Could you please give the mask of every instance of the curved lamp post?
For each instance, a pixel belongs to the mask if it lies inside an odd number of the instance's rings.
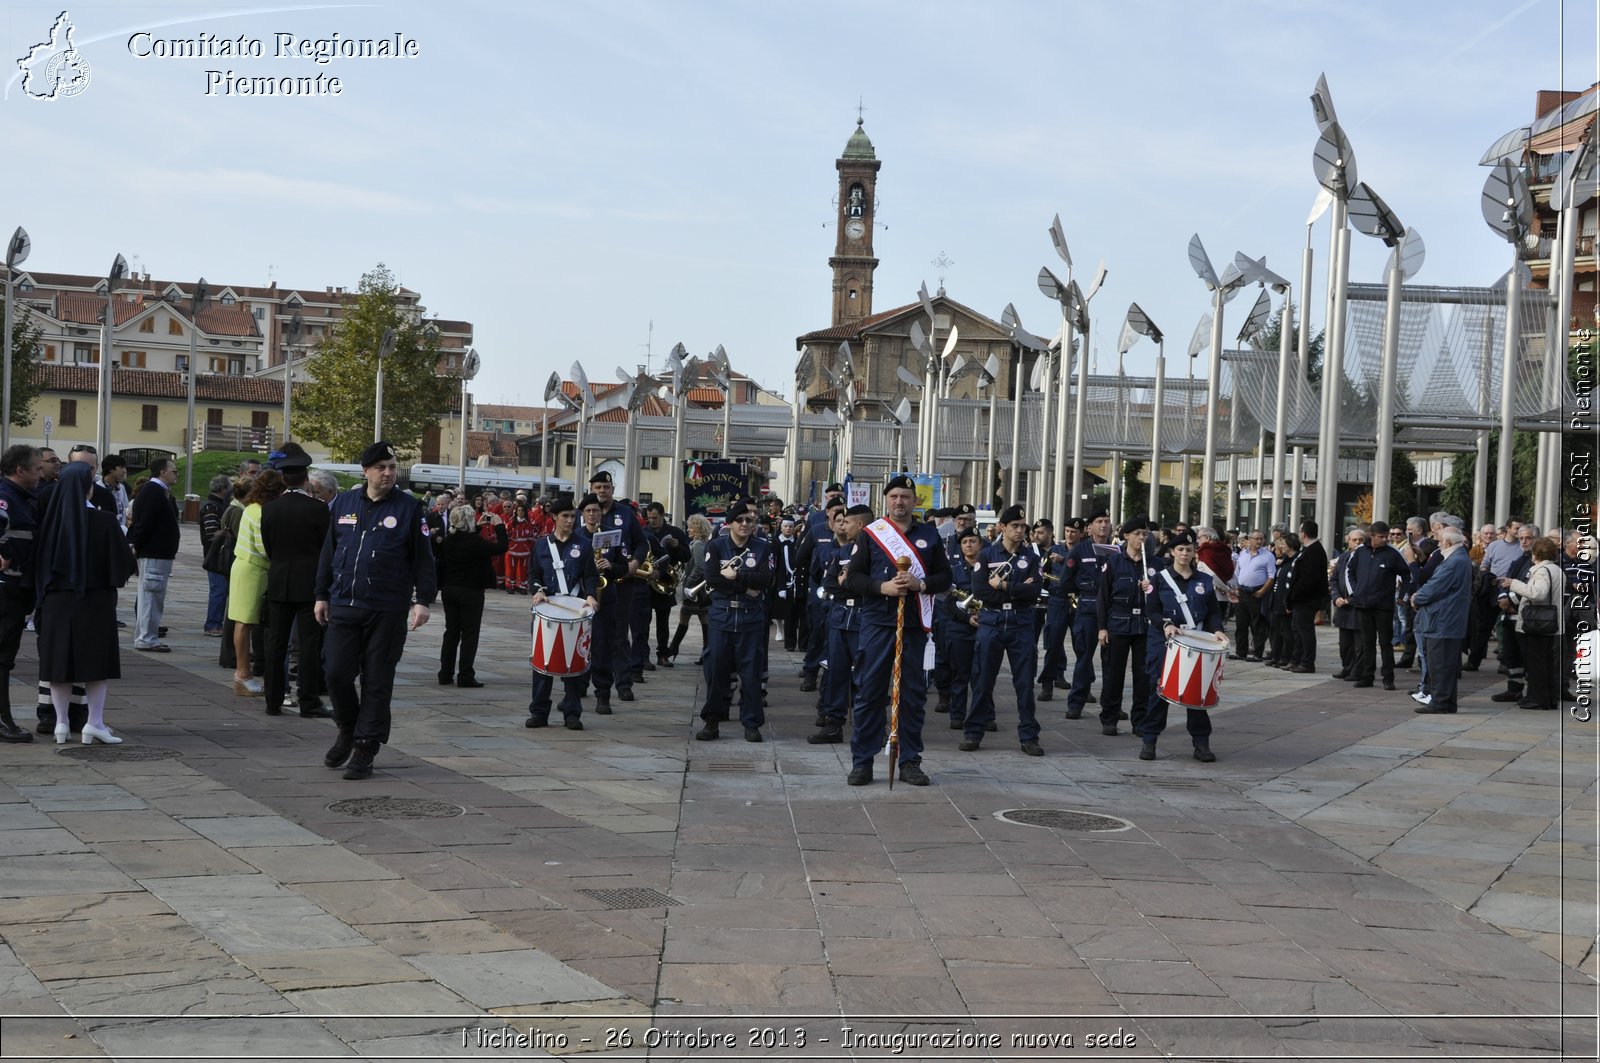
[[[193,475],[194,457],[198,449],[195,443],[195,419],[196,391],[198,370],[197,365],[198,314],[207,299],[207,283],[203,277],[196,283],[191,302],[191,317],[186,394],[187,426],[186,431],[188,459],[185,464],[185,496],[193,494]],[[295,317],[298,322],[298,312]]]
[[[112,348],[112,332],[114,328],[114,295],[116,287],[128,274],[128,265],[122,254],[117,254],[108,273],[106,299],[101,339],[101,352],[97,384],[98,400],[96,438],[97,454],[109,454],[111,423],[112,374],[110,363]]]
[[[1136,302],[1129,305],[1119,342],[1119,356],[1125,354],[1141,335],[1150,338],[1158,344],[1158,352],[1151,419],[1151,438],[1150,481],[1147,514],[1151,520],[1159,521],[1159,498],[1161,474],[1161,433],[1163,413],[1165,364],[1164,353],[1164,335]]]
[[[458,491],[465,491],[465,475],[467,460],[468,402],[467,383],[475,378],[481,367],[481,359],[475,348],[469,348],[464,357],[461,371],[460,406],[460,433],[458,443]]]
[[[1513,251],[1512,266],[1505,279],[1506,295],[1505,342],[1502,369],[1499,451],[1494,523],[1504,525],[1510,516],[1513,457],[1515,371],[1520,345],[1520,306],[1524,267],[1520,260],[1520,249],[1529,232],[1534,214],[1532,197],[1524,173],[1509,160],[1502,160],[1491,172],[1482,193],[1482,209],[1487,225],[1511,243]]]
[[[31,249],[31,241],[25,229],[19,226],[8,243],[5,258],[6,268],[4,337],[3,342],[3,383],[0,388],[3,393],[0,397],[0,451],[7,449],[10,443],[10,432],[12,397],[13,332],[16,323],[13,314],[13,294],[15,270],[28,256]]]
[[[396,347],[398,337],[394,328],[384,330],[377,353],[378,362],[375,386],[374,442],[382,441],[383,436],[382,432],[384,389],[385,363]]]

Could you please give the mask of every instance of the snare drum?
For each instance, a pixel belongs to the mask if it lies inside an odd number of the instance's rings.
[[[1181,631],[1168,639],[1159,693],[1168,702],[1191,708],[1208,708],[1218,703],[1218,683],[1221,677],[1221,666],[1226,646],[1207,633]]]
[[[585,674],[589,669],[592,615],[584,599],[568,595],[555,595],[533,607],[531,664],[535,671],[554,677],[569,677]]]

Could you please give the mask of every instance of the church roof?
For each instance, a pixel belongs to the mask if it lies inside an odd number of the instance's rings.
[[[871,142],[863,128],[862,119],[858,118],[858,126],[848,139],[842,158],[849,159],[876,159],[875,151]]]
[[[853,341],[870,332],[880,331],[880,327],[911,313],[922,313],[920,302],[913,302],[874,314],[857,321],[814,331],[798,337],[796,343],[797,348],[808,343],[828,341]],[[941,294],[933,298],[934,304],[943,304],[947,309],[957,312],[993,329],[996,334],[1005,335],[1008,331],[1004,326],[985,315]]]

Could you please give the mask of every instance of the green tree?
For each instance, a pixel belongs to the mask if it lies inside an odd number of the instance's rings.
[[[1528,432],[1514,432],[1511,492],[1511,513],[1527,518],[1532,508],[1537,460],[1537,434]],[[1465,519],[1470,519],[1473,499],[1473,484],[1476,466],[1476,452],[1468,452],[1456,456],[1441,493],[1441,505],[1444,510],[1461,515]],[[1499,471],[1496,465],[1499,448],[1500,430],[1494,429],[1489,432],[1490,465],[1487,474],[1486,504],[1492,510],[1497,496]],[[1491,512],[1487,515],[1489,520],[1497,520],[1499,515]]]
[[[395,329],[397,340],[394,351],[384,362],[383,435],[407,456],[417,452],[424,430],[438,421],[458,383],[455,378],[437,375],[438,349],[437,339],[423,321],[415,319],[396,299],[399,287],[389,270],[381,263],[362,277],[357,299],[344,318],[339,319],[306,368],[312,379],[300,386],[295,400],[297,433],[326,445],[338,462],[353,462],[373,437],[378,352],[385,329]]]
[[[3,309],[0,309],[0,327],[10,327],[13,347],[12,355],[10,423],[14,426],[23,427],[31,424],[34,418],[34,404],[44,387],[44,376],[39,363],[41,330],[32,323],[30,310],[20,306],[15,322],[5,322]]]

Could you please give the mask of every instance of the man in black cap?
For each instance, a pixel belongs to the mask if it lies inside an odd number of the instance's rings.
[[[1078,719],[1091,699],[1090,688],[1095,680],[1094,657],[1098,643],[1098,606],[1103,566],[1111,554],[1109,514],[1105,509],[1098,509],[1089,516],[1086,529],[1088,534],[1069,553],[1062,582],[1063,589],[1070,587],[1077,595],[1077,609],[1072,628],[1072,641],[1076,659],[1066,714],[1067,719]]]
[[[835,504],[846,504],[843,486],[837,482],[831,482],[826,487],[823,503],[807,515],[807,525],[812,536],[819,541],[825,540],[832,534],[831,523],[827,513]]]
[[[633,684],[642,677],[634,669],[635,661],[630,641],[636,599],[640,593],[648,596],[648,589],[641,581],[631,578],[649,551],[642,522],[631,503],[615,499],[613,478],[608,470],[598,470],[590,478],[590,493],[599,505],[598,529],[602,532],[621,532],[621,545],[614,550],[596,551],[597,561],[608,558],[610,565],[599,565],[601,573],[609,582],[604,595],[612,601],[602,601],[602,614],[609,608],[612,616],[605,624],[610,660],[619,700],[634,701]],[[610,713],[609,685],[602,692],[597,677],[597,714]],[[601,637],[601,620],[597,614],[595,637]],[[642,670],[643,656],[637,662]]]
[[[343,777],[354,780],[370,777],[376,752],[390,738],[390,707],[395,671],[403,652],[407,632],[426,624],[436,593],[436,570],[421,503],[397,488],[398,468],[394,446],[381,440],[368,446],[360,456],[365,484],[339,493],[329,507],[331,520],[319,560],[314,610],[315,620],[325,625],[326,680],[340,734],[323,761],[330,769],[348,764]]]
[[[1018,736],[1022,753],[1032,756],[1042,756],[1032,688],[1036,662],[1034,607],[1043,582],[1037,558],[1024,544],[1028,526],[1021,506],[1014,505],[1000,511],[1001,540],[983,549],[971,584],[985,607],[980,615],[974,659],[974,699],[964,725],[964,737],[958,748],[964,752],[977,751],[988,726],[995,719],[994,691],[1002,656],[1008,659],[1018,710]]]
[[[561,495],[546,508],[554,522],[552,532],[536,543],[530,555],[530,584],[533,589],[532,604],[535,610],[552,594],[584,598],[591,610],[599,610],[598,576],[591,547],[585,537],[575,533],[576,509],[570,495]],[[541,728],[548,725],[551,709],[552,677],[535,670],[532,679],[529,715],[524,727]],[[582,696],[589,680],[586,675],[562,677],[564,695],[559,707],[568,730],[582,730]]]
[[[1031,525],[1025,550],[1034,557],[1036,575],[1043,572],[1055,543],[1053,522],[1047,518],[1039,518]],[[1040,594],[1034,605],[1035,640],[1037,645],[1043,640],[1052,585],[1040,576]]]
[[[890,706],[892,673],[900,671],[899,704],[900,779],[911,785],[928,785],[929,779],[921,767],[922,737],[928,671],[932,665],[928,636],[932,626],[933,596],[950,588],[951,573],[942,542],[931,525],[916,522],[911,514],[916,503],[916,484],[906,475],[892,477],[885,490],[886,517],[869,524],[847,568],[846,586],[855,596],[868,598],[862,613],[861,656],[852,740],[852,768],[847,780],[852,786],[871,783],[873,759],[884,746]],[[911,561],[903,573],[894,564],[901,556]]]
[[[12,444],[0,457],[0,557],[4,563],[0,565],[0,742],[23,743],[32,741],[32,733],[15,723],[11,713],[9,682],[27,619],[35,608],[35,586],[33,558],[39,521],[34,505],[34,491],[40,479],[43,462],[37,450],[25,444]],[[49,721],[53,730],[55,715],[52,707]],[[41,708],[40,725],[46,722]]]
[[[261,538],[268,560],[263,677],[266,714],[279,715],[287,695],[286,661],[291,627],[296,632],[298,645],[297,690],[300,716],[311,718],[331,717],[319,698],[323,685],[322,652],[323,632],[314,615],[318,564],[330,521],[329,507],[315,498],[306,487],[311,458],[298,443],[288,442],[276,464],[284,479],[285,493],[262,507]]]
[[[1150,700],[1150,674],[1147,665],[1149,628],[1152,620],[1148,597],[1151,591],[1152,563],[1143,553],[1149,524],[1142,515],[1125,522],[1120,529],[1123,547],[1106,561],[1102,574],[1102,586],[1097,605],[1098,644],[1105,648],[1100,714],[1103,735],[1117,735],[1127,674],[1131,666],[1133,676],[1130,721],[1131,728],[1137,735]]]
[[[719,722],[727,718],[732,677],[736,669],[740,679],[740,715],[746,741],[762,742],[760,728],[765,722],[762,689],[762,667],[767,627],[766,592],[775,572],[771,542],[754,535],[758,516],[748,504],[738,500],[727,509],[727,535],[715,537],[707,544],[704,569],[712,597],[708,617],[708,642],[703,665],[706,696],[701,715],[704,725],[694,734],[697,740],[710,741],[719,738]]]
[[[810,531],[815,513],[808,515],[808,533],[798,552],[798,560],[807,573],[807,582],[812,589],[807,596],[808,631],[806,638],[806,649],[801,668],[801,692],[812,692],[818,689],[818,675],[829,646],[827,623],[830,609],[822,572],[828,559],[824,554],[824,547],[835,539],[837,517],[845,512],[844,501],[831,497],[823,512],[828,530],[820,535]]]
[[[1410,583],[1409,567],[1397,550],[1388,544],[1389,528],[1386,522],[1376,520],[1370,527],[1368,545],[1353,551],[1345,570],[1346,584],[1335,605],[1354,606],[1359,623],[1356,664],[1353,671],[1355,687],[1372,687],[1379,672],[1377,655],[1381,653],[1381,677],[1384,690],[1394,690],[1394,658],[1391,634],[1397,583],[1408,591]]]
[[[952,669],[952,639],[958,638],[970,643],[973,637],[971,626],[964,615],[958,616],[952,610],[941,607],[936,610],[934,626],[935,644],[935,665],[932,675],[932,684],[938,696],[935,712],[948,713],[950,709],[954,676]],[[947,525],[941,525],[939,529],[947,558],[953,573],[963,558],[959,540],[963,532],[972,528],[975,521],[975,507],[966,503],[935,512],[948,517]]]
[[[848,509],[835,505],[830,511],[834,514],[835,536],[817,546],[814,556],[817,592],[813,597],[824,603],[825,611],[821,625],[825,633],[827,666],[818,701],[817,732],[806,739],[811,745],[842,742],[842,729],[850,707],[854,690],[852,679],[859,663],[862,599],[852,595],[844,585],[844,577],[852,553],[859,549],[860,530],[873,518],[870,507],[859,505]]]
[[[1050,701],[1053,697],[1053,686],[1065,686],[1066,640],[1072,628],[1076,612],[1076,597],[1066,562],[1082,534],[1086,523],[1082,517],[1075,517],[1063,524],[1062,540],[1051,547],[1046,561],[1045,584],[1051,591],[1045,622],[1042,661],[1039,673],[1039,701]]]

